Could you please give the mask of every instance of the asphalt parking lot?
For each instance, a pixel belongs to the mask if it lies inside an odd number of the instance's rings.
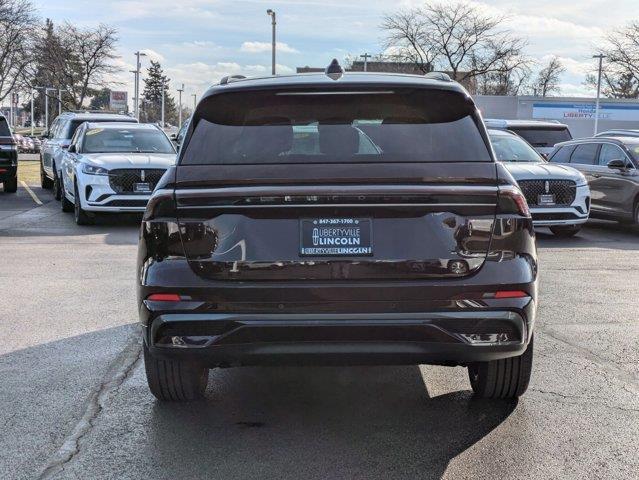
[[[206,401],[188,405],[159,404],[148,391],[141,360],[134,287],[138,216],[111,216],[90,227],[76,227],[70,214],[61,213],[58,203],[30,179],[31,194],[22,184],[16,196],[0,193],[0,340],[0,479],[278,478],[305,479],[478,478],[636,478],[639,467],[639,297],[639,232],[611,223],[592,223],[574,239],[560,240],[543,231],[538,234],[541,262],[541,289],[533,378],[529,392],[515,404],[473,400],[465,369],[437,367],[251,368],[212,371]]]

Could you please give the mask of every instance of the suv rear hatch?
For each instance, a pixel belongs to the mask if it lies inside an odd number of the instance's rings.
[[[176,171],[176,198],[180,236],[190,265],[199,276],[216,280],[344,280],[443,278],[470,275],[481,267],[489,250],[497,202],[496,170],[483,127],[470,97],[461,90],[438,89],[425,82],[428,88],[380,87],[363,86],[346,88],[292,87],[265,90],[220,92],[204,99],[198,107]]]

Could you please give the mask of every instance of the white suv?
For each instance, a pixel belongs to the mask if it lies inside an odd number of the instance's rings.
[[[55,199],[61,200],[61,186],[59,181],[61,168],[61,160],[65,150],[69,145],[76,130],[81,124],[88,121],[95,122],[116,122],[137,123],[136,119],[125,115],[105,113],[100,113],[84,112],[80,113],[74,112],[64,112],[54,120],[48,132],[43,135],[45,139],[41,146],[40,157],[41,164],[40,169],[41,184],[42,188],[53,188]]]
[[[487,130],[497,158],[514,177],[527,200],[535,227],[548,227],[557,236],[566,237],[575,236],[589,217],[591,196],[589,187],[584,175],[574,168],[549,163],[524,140],[513,133],[502,130]]]

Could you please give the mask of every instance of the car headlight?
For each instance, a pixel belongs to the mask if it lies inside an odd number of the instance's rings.
[[[87,164],[83,164],[82,168],[82,172],[86,174],[97,175],[108,175],[109,171],[106,169],[102,167],[95,166]]]

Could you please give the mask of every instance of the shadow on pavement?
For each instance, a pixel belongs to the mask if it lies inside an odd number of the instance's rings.
[[[315,368],[246,368],[212,371],[207,400],[189,405],[155,403],[145,456],[167,478],[200,478],[204,471],[212,478],[363,478],[440,478],[453,458],[485,437],[505,420],[515,408],[516,402],[489,402],[474,399],[468,390],[430,398],[418,367],[319,367]]]

